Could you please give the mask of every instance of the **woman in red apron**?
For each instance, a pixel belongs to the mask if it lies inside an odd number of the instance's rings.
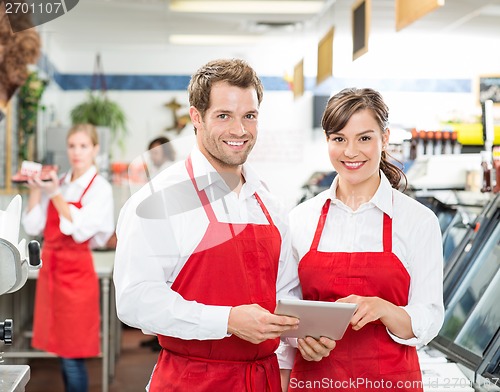
[[[379,93],[370,89],[345,89],[330,99],[323,115],[323,127],[326,133],[330,159],[337,173],[332,188],[299,206],[291,213],[292,243],[299,257],[299,275],[304,299],[357,303],[358,307],[345,334],[328,357],[318,362],[304,361],[300,355],[296,355],[288,386],[289,391],[299,390],[318,391],[332,390],[351,391],[375,391],[380,390],[423,391],[422,379],[415,345],[429,342],[438,332],[443,320],[442,287],[442,254],[440,228],[437,219],[429,209],[392,188],[398,188],[403,175],[399,168],[388,162],[385,150],[389,140],[388,110]]]
[[[113,231],[113,209],[111,188],[105,179],[97,174],[93,161],[98,150],[97,133],[92,125],[77,125],[71,129],[67,137],[68,155],[72,170],[60,181],[55,172],[51,173],[51,181],[42,182],[38,177],[29,181],[30,194],[28,210],[23,222],[26,230],[29,234],[38,234],[35,220],[44,222],[42,254],[43,266],[39,273],[36,290],[32,345],[35,348],[53,353],[61,357],[63,379],[67,392],[84,392],[88,390],[88,382],[84,358],[98,356],[100,352],[100,323],[98,278],[94,268],[90,245],[91,240],[102,246]]]

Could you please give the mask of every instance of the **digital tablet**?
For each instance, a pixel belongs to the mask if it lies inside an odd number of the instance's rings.
[[[285,332],[280,336],[303,338],[307,336],[313,337],[317,339],[322,336],[335,340],[340,340],[345,332],[354,313],[358,304],[306,300],[282,299],[278,301],[275,314],[291,316],[299,318],[300,322],[298,329]]]

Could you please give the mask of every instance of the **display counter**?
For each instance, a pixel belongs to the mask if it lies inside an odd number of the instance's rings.
[[[0,391],[5,392],[24,392],[30,377],[30,370],[29,366],[25,365],[0,365]]]
[[[446,358],[459,364],[468,369],[472,374],[475,391],[500,391],[500,329],[500,266],[500,195],[496,195],[488,203],[472,225],[471,234],[464,237],[458,246],[457,251],[445,267],[443,291],[445,314],[443,326],[436,337],[430,342],[430,346],[443,353]]]
[[[102,392],[108,392],[109,384],[114,375],[116,357],[119,353],[120,348],[121,326],[116,314],[114,291],[112,280],[113,267],[115,251],[93,251],[95,269],[100,283],[101,319],[101,326],[102,352],[100,356],[102,360]],[[4,317],[12,318],[14,327],[12,346],[1,347],[4,352],[3,357],[6,362],[26,362],[28,358],[55,357],[54,354],[32,349],[30,345],[35,286],[39,271],[34,270],[29,272],[29,278],[25,286],[17,292],[10,295],[1,296],[0,308]],[[10,365],[0,365],[2,367]]]

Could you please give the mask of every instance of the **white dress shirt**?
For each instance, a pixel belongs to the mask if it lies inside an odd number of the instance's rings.
[[[112,188],[108,181],[98,174],[82,200],[82,208],[78,209],[74,205],[69,205],[71,221],[61,216],[59,228],[63,234],[72,236],[73,240],[79,244],[91,238],[90,247],[95,248],[104,246],[114,231],[114,213]],[[33,236],[42,234],[46,224],[49,199],[46,195],[42,194],[41,202],[29,211],[23,214],[22,223],[27,234]],[[96,168],[92,166],[81,176],[71,183],[71,170],[65,175],[60,186],[61,194],[66,202],[77,202],[95,174]]]
[[[163,162],[160,166],[155,166],[149,157],[146,162],[147,162],[147,167],[148,173],[147,171],[148,176],[148,180],[156,176],[156,175],[170,166],[175,162],[173,161],[167,161]]]
[[[410,283],[408,305],[401,307],[410,315],[412,328],[415,338],[404,340],[388,332],[394,341],[407,345],[425,345],[437,335],[442,325],[444,316],[443,293],[443,257],[441,231],[437,217],[431,210],[415,200],[392,188],[386,176],[381,172],[381,182],[378,189],[370,201],[363,204],[355,211],[336,198],[337,176],[329,189],[295,207],[290,214],[290,227],[292,234],[293,257],[299,262],[310,249],[322,208],[328,197],[332,200],[318,248],[321,252],[383,252],[383,213],[388,214],[392,219],[393,252],[400,260],[410,275]],[[279,360],[283,368],[291,368],[292,356],[289,352]]]
[[[115,261],[114,278],[118,316],[123,322],[146,332],[186,339],[220,339],[226,336],[230,307],[209,305],[187,300],[170,288],[188,259],[201,241],[206,231],[209,221],[187,172],[185,162],[180,161],[161,172],[148,184],[131,197],[121,210],[117,226],[118,240]],[[217,219],[221,222],[269,224],[254,195],[255,191],[259,195],[280,233],[282,240],[277,282],[277,298],[297,295],[300,291],[298,284],[297,267],[291,256],[290,236],[285,209],[270,193],[257,175],[247,163],[243,167],[244,183],[239,194],[232,191],[196,146],[191,153],[194,175],[198,188],[206,192]]]

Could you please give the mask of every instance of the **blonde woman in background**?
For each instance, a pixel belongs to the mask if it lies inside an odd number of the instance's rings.
[[[67,151],[71,169],[59,179],[55,172],[51,172],[51,181],[42,181],[39,177],[27,181],[30,189],[27,210],[22,221],[25,231],[31,235],[43,234],[42,256],[43,264],[37,281],[32,344],[34,348],[53,353],[60,357],[64,384],[67,392],[88,392],[88,377],[84,358],[97,356],[100,352],[100,323],[98,278],[94,268],[91,248],[104,246],[114,231],[113,202],[112,189],[107,180],[97,173],[94,160],[99,150],[98,138],[95,127],[89,124],[79,124],[70,129],[67,138]]]

